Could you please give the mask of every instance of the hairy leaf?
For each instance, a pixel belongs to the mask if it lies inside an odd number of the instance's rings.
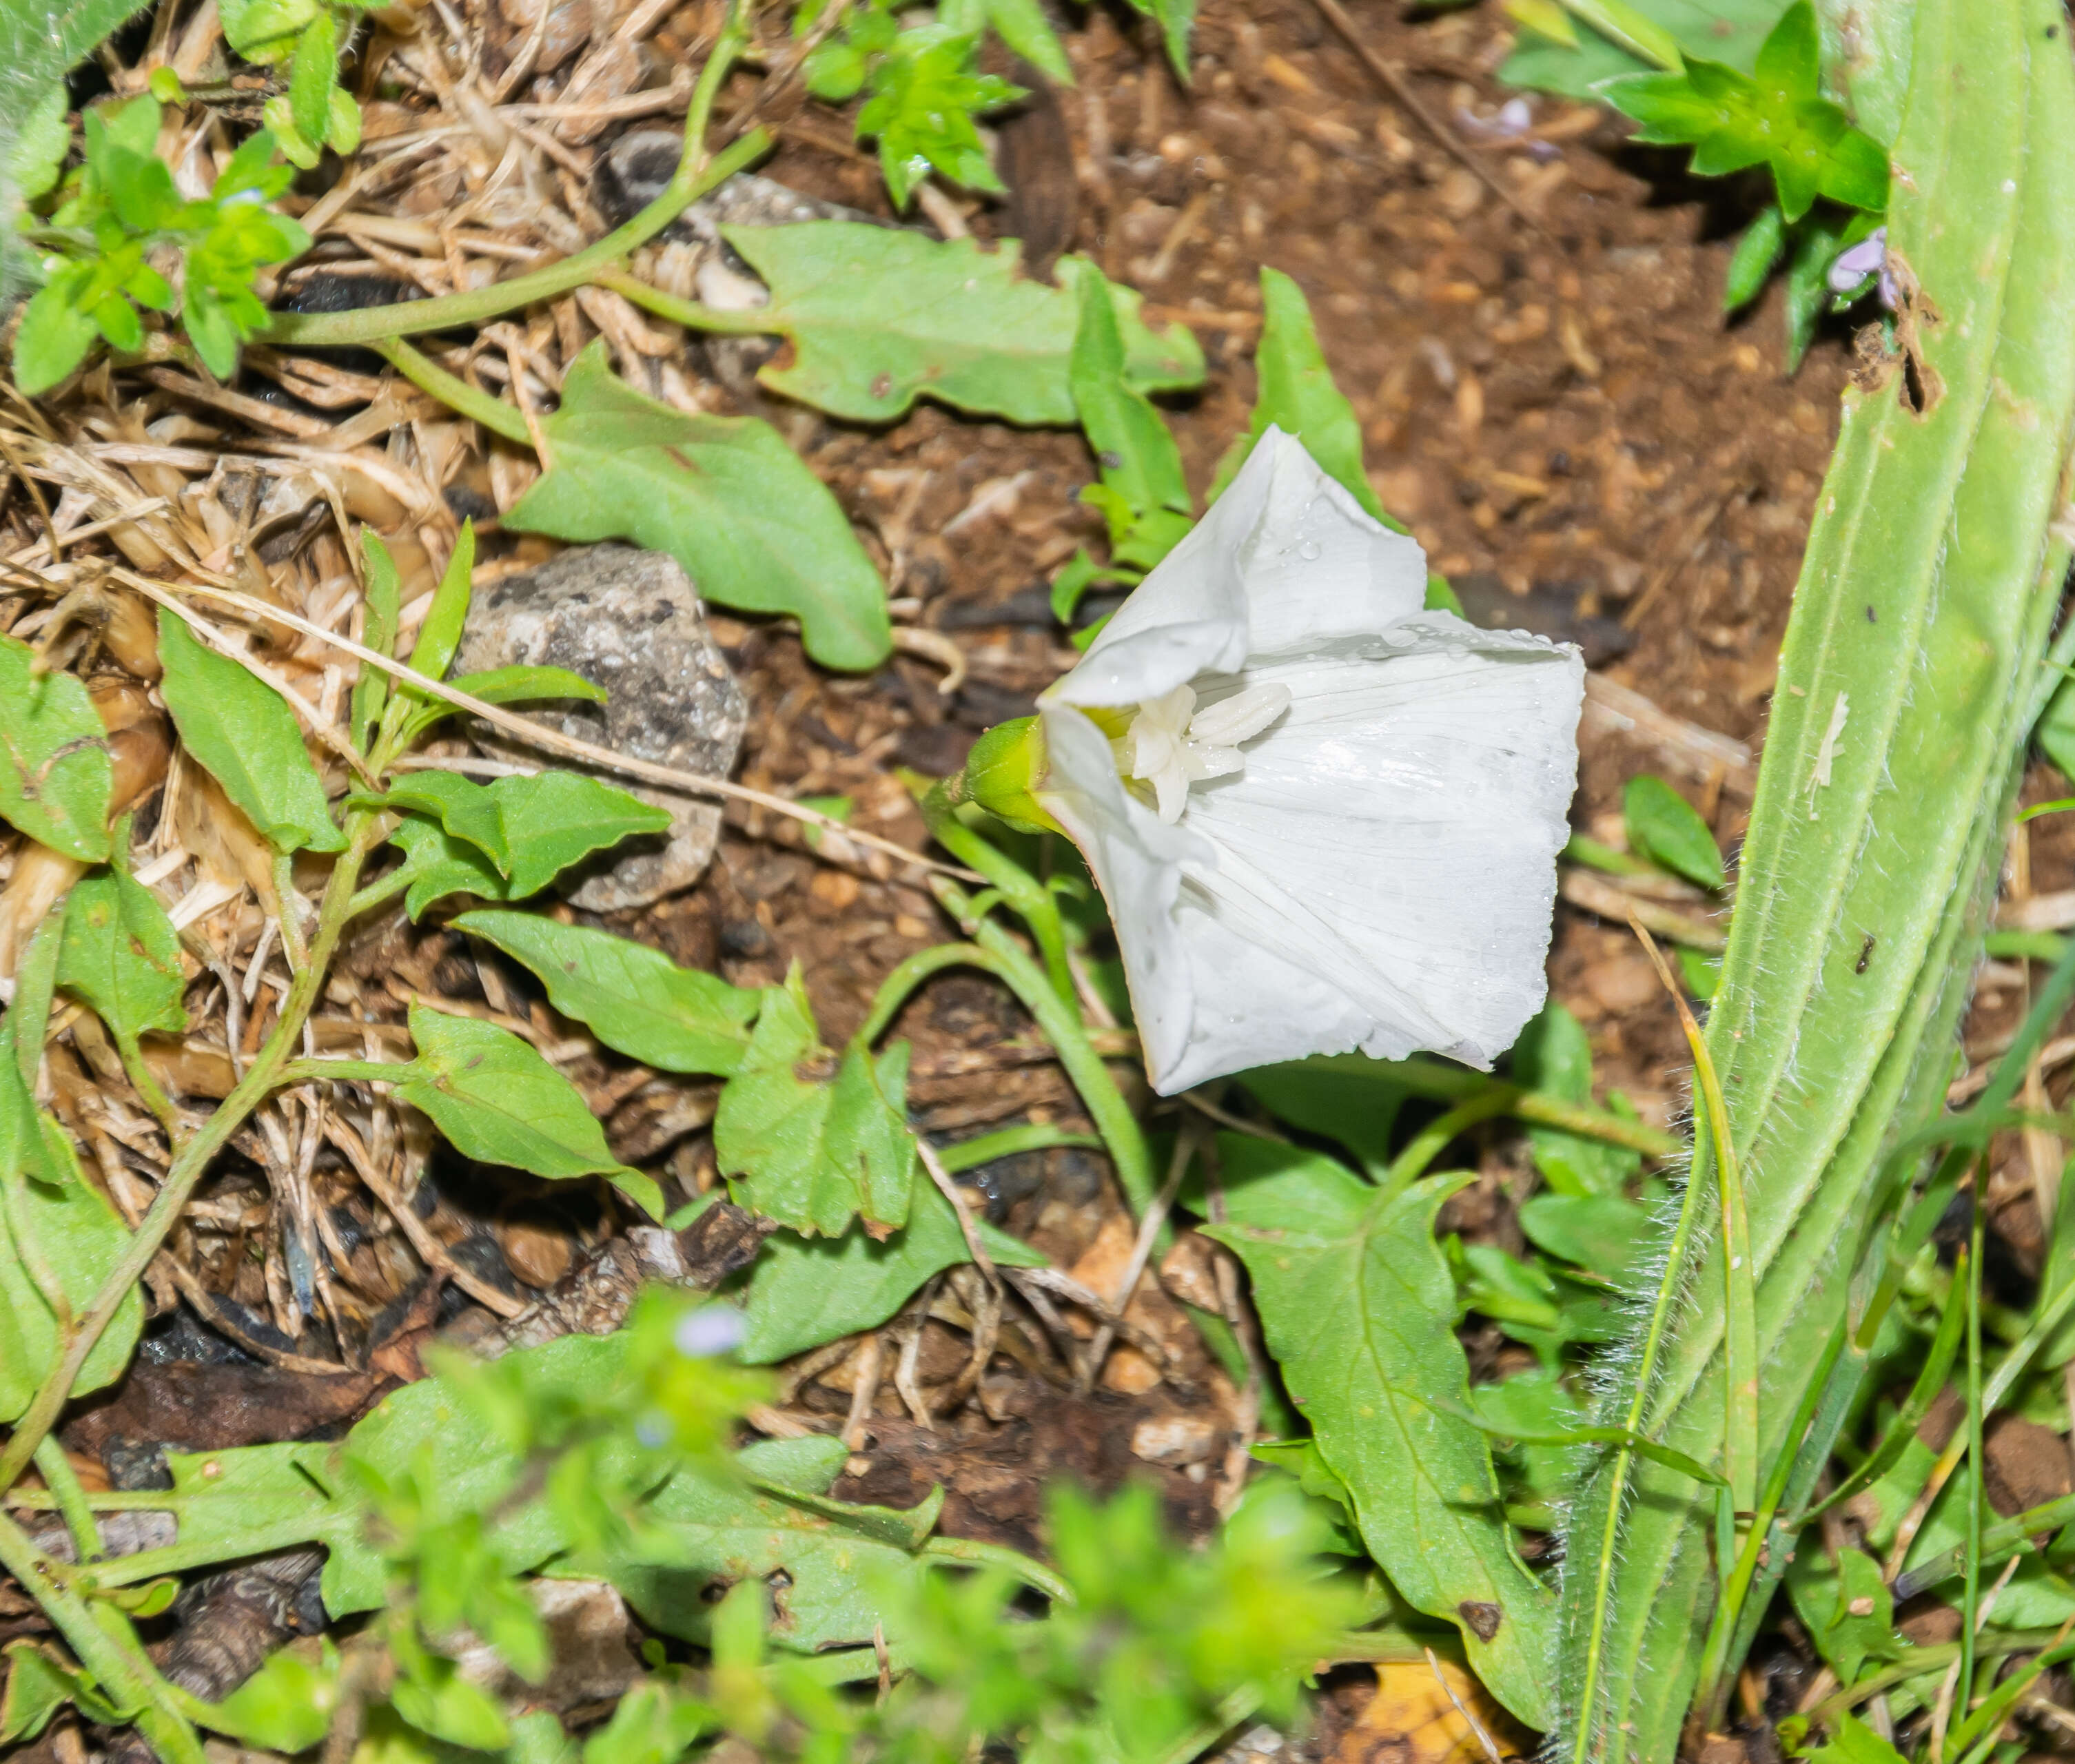
[[[746,1303],[748,1323],[740,1354],[748,1364],[770,1364],[809,1348],[877,1326],[893,1316],[932,1274],[970,1260],[952,1206],[930,1182],[915,1188],[906,1228],[884,1243],[856,1232],[831,1241],[782,1232],[768,1240],[751,1278]],[[997,1264],[1009,1266],[1043,1266],[1044,1257],[983,1220],[977,1228],[989,1255]]]
[[[734,607],[797,616],[808,653],[826,666],[855,671],[877,667],[891,649],[884,586],[833,496],[771,426],[756,419],[689,415],[636,392],[610,373],[602,339],[582,354],[567,374],[559,409],[544,422],[549,468],[503,518],[504,527],[582,542],[620,537],[675,556],[705,598]],[[859,289],[851,285],[845,300],[855,306]]]
[[[1437,1208],[1466,1178],[1433,1178],[1393,1197],[1314,1153],[1220,1134],[1228,1222],[1203,1228],[1245,1262],[1269,1345],[1328,1466],[1348,1486],[1369,1551],[1414,1607],[1458,1625],[1470,1664],[1487,1687],[1529,1725],[1545,1726],[1551,1713],[1546,1663],[1553,1640],[1553,1600],[1518,1556],[1503,1518],[1489,1448],[1482,1434],[1452,1413],[1468,1403],[1468,1364],[1455,1334],[1454,1287],[1431,1228]]]
[[[345,839],[330,818],[323,784],[304,746],[296,715],[278,694],[230,659],[203,646],[179,617],[162,607],[158,616],[160,658],[164,671],[159,688],[184,746],[277,851],[342,850]]]
[[[621,1165],[607,1145],[603,1129],[575,1087],[520,1037],[493,1025],[412,1005],[408,1025],[419,1052],[414,1062],[397,1069],[396,1094],[425,1113],[462,1154],[484,1162],[512,1166],[551,1179],[604,1174],[652,1214],[661,1212],[653,1181]]]
[[[727,1075],[739,1069],[763,995],[729,985],[712,975],[678,967],[661,952],[599,930],[562,925],[538,914],[479,909],[457,917],[454,925],[485,940],[528,967],[543,980],[554,1008],[589,1025],[605,1044],[646,1064],[673,1071]]]
[[[38,675],[34,650],[25,642],[0,634],[0,817],[44,846],[83,862],[101,862],[110,852],[107,822],[113,773],[106,731],[84,685],[72,674],[56,670]]]
[[[855,1215],[881,1232],[900,1227],[909,1217],[916,1160],[913,1139],[905,1123],[906,1043],[895,1044],[875,1061],[868,1050],[854,1044],[836,1062],[822,1046],[796,970],[785,988],[769,989],[743,1063],[721,1095],[713,1129],[720,1173],[736,1181],[742,1203],[804,1235],[841,1236]]]
[[[967,412],[1029,424],[1072,425],[1077,420],[1068,371],[1079,314],[1073,294],[1018,275],[1019,246],[1011,240],[985,251],[972,239],[938,242],[919,234],[857,223],[825,222],[768,228],[724,227],[723,236],[771,288],[771,303],[753,316],[757,328],[781,333],[793,342],[790,359],[764,367],[759,377],[774,391],[854,421],[891,422],[924,395]],[[1141,321],[1137,294],[1115,289],[1128,380],[1140,391],[1184,389],[1202,383],[1203,360],[1192,336],[1178,325],[1156,334]]]
[[[66,916],[56,983],[89,1005],[120,1041],[131,1041],[149,1031],[179,1032],[187,1026],[182,998],[185,983],[177,934],[155,895],[120,868],[111,866],[89,875],[73,888]]]
[[[430,771],[407,775],[392,783],[383,802],[437,818],[448,833],[478,847],[508,880],[512,898],[536,893],[570,864],[636,834],[661,832],[669,826],[669,812],[582,774],[559,772],[500,777],[486,787],[451,772]]]

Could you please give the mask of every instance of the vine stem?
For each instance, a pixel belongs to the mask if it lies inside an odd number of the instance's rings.
[[[470,419],[507,440],[531,446],[533,440],[524,414],[508,404],[443,369],[400,337],[377,340],[372,346],[405,378],[467,419]]]
[[[594,280],[670,224],[685,207],[768,151],[774,139],[766,130],[756,128],[716,155],[707,154],[703,142],[718,92],[748,39],[741,4],[736,0],[694,89],[685,120],[683,151],[671,180],[653,201],[621,226],[568,259],[537,271],[477,290],[393,305],[323,314],[276,313],[259,339],[280,346],[299,348],[373,344],[392,338],[484,321],[528,304],[560,296]]]
[[[143,1658],[126,1620],[111,1609],[106,1622],[75,1588],[68,1574],[37,1547],[13,1518],[0,1510],[0,1566],[33,1595],[81,1663],[114,1704],[136,1710],[135,1722],[164,1764],[207,1764],[202,1745],[168,1686]]]
[[[12,1487],[56,1420],[88,1357],[129,1292],[159,1249],[211,1161],[278,1084],[318,994],[344,926],[361,869],[379,835],[375,814],[356,810],[346,823],[347,847],[334,867],[321,907],[317,934],[304,965],[295,975],[274,1031],[232,1092],[179,1150],[153,1203],[85,1312],[73,1324],[57,1364],[47,1377],[0,1454],[0,1493]]]

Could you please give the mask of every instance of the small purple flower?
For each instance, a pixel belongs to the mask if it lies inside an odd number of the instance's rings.
[[[1830,265],[1827,275],[1828,288],[1836,294],[1849,293],[1870,275],[1878,276],[1878,296],[1884,308],[1895,311],[1899,300],[1897,284],[1887,264],[1887,230],[1884,226],[1839,255]]]
[[[1530,157],[1542,164],[1558,155],[1559,150],[1551,143],[1529,139],[1532,126],[1532,114],[1525,97],[1515,97],[1506,101],[1492,117],[1482,117],[1464,106],[1457,106],[1455,114],[1458,127],[1471,139],[1495,143],[1526,140]]]
[[[712,1358],[731,1352],[739,1347],[745,1335],[746,1320],[742,1312],[727,1306],[708,1306],[685,1315],[676,1327],[673,1340],[678,1352],[687,1358]]]

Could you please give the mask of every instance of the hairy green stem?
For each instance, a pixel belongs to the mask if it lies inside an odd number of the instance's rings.
[[[335,864],[320,909],[317,936],[284,1000],[274,1030],[232,1092],[178,1151],[152,1205],[89,1306],[68,1331],[60,1358],[19,1422],[0,1456],[0,1493],[11,1487],[52,1428],[89,1354],[130,1290],[156,1253],[211,1162],[275,1087],[300,1040],[304,1024],[319,997],[325,971],[347,921],[346,912],[362,868],[378,835],[373,814],[358,810],[346,821],[346,848]]]
[[[201,1743],[167,1685],[135,1643],[119,1613],[108,1613],[114,1622],[106,1624],[76,1589],[65,1570],[39,1550],[12,1518],[0,1512],[0,1563],[24,1590],[32,1594],[80,1662],[114,1704],[137,1711],[135,1723],[164,1764],[207,1764]]]
[[[1650,1125],[1587,1105],[1574,1104],[1435,1059],[1375,1060],[1357,1054],[1315,1057],[1310,1066],[1361,1075],[1429,1099],[1452,1103],[1489,1093],[1505,1095],[1501,1111],[1530,1124],[1551,1128],[1625,1148],[1659,1160],[1681,1158],[1691,1149],[1684,1141]]]

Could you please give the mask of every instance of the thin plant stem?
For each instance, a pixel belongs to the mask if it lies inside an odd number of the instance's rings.
[[[724,310],[673,296],[623,271],[607,270],[596,277],[598,285],[607,288],[656,316],[688,329],[721,334],[754,335],[768,333],[772,325],[760,308]]]
[[[176,1153],[185,1137],[186,1127],[176,1108],[145,1062],[135,1036],[111,1030],[111,1034],[126,1077],[167,1133],[169,1148]]]
[[[118,1633],[99,1620],[64,1568],[39,1550],[10,1517],[0,1511],[0,1565],[35,1597],[83,1667],[93,1676],[111,1702],[136,1710],[135,1724],[164,1764],[207,1764],[202,1744],[168,1685],[135,1646],[126,1622]]]
[[[925,1541],[919,1552],[922,1556],[1004,1570],[1059,1604],[1070,1605],[1076,1602],[1071,1585],[1051,1568],[1013,1549],[980,1540],[939,1535]]]
[[[667,226],[691,203],[770,149],[773,137],[760,126],[716,155],[708,155],[703,143],[715,97],[748,39],[743,7],[737,0],[702,72],[686,115],[683,150],[673,177],[657,197],[622,226],[559,263],[480,289],[392,305],[340,313],[275,315],[260,340],[288,349],[367,343],[482,322],[528,304],[558,296],[596,279]]]
[[[1381,1186],[1385,1195],[1396,1195],[1422,1174],[1448,1145],[1472,1126],[1506,1112],[1513,1099],[1507,1093],[1510,1087],[1496,1086],[1450,1108],[1424,1128],[1406,1145],[1388,1166]]]
[[[33,1460],[63,1518],[73,1544],[76,1561],[83,1566],[101,1554],[102,1545],[95,1517],[82,1486],[60,1442],[52,1435],[39,1443]]]
[[[523,414],[512,405],[443,369],[399,336],[375,341],[372,346],[407,379],[462,416],[476,422],[507,440],[532,446],[532,435]]]
[[[64,1349],[0,1453],[0,1493],[13,1485],[56,1421],[88,1357],[127,1294],[163,1244],[212,1160],[280,1083],[281,1073],[299,1043],[304,1024],[318,999],[326,970],[347,921],[346,911],[368,854],[379,837],[374,814],[356,810],[346,822],[346,847],[334,865],[320,909],[316,939],[292,980],[273,1032],[230,1095],[176,1153],[156,1198],[87,1309],[66,1335]]]
[[[1982,1262],[1986,1232],[1982,1195],[1989,1170],[1986,1150],[1977,1166],[1973,1186],[1967,1287],[1967,1453],[1970,1475],[1967,1501],[1965,1571],[1959,1679],[1963,1706],[1974,1683],[1982,1553],[1982,1509],[1985,1486],[1982,1425],[1983,1374],[1981,1330]]]
[[[1000,892],[1003,901],[1024,920],[1038,947],[1049,982],[1067,1003],[1077,1005],[1077,996],[1067,959],[1064,928],[1055,896],[1046,884],[959,820],[945,785],[934,786],[922,800],[921,809],[933,838],[967,867],[984,876]]]

